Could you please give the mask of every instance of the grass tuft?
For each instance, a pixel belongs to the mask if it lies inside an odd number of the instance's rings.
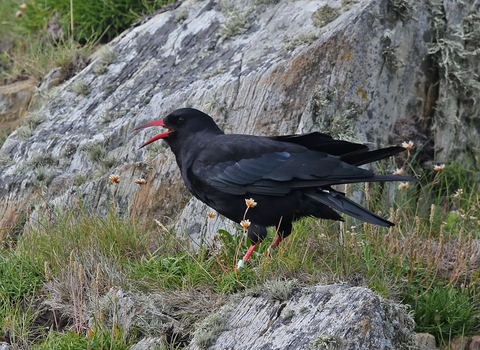
[[[0,164],[5,168],[9,167],[15,164],[15,163],[9,154],[0,153]]]
[[[98,75],[104,74],[107,70],[109,65],[110,65],[116,62],[118,58],[118,56],[116,52],[108,46],[104,46],[99,50],[98,55],[98,59],[94,67],[94,72]]]
[[[176,23],[185,21],[188,17],[189,13],[189,11],[187,8],[183,8],[179,10],[175,13],[174,22]]]
[[[207,349],[218,337],[221,333],[228,329],[227,324],[228,320],[230,316],[230,311],[226,310],[222,310],[211,314],[208,316],[197,325],[194,334],[194,340],[198,345],[202,349]]]
[[[267,290],[267,298],[271,303],[275,303],[276,301],[283,302],[287,300],[298,285],[298,281],[295,279],[291,280],[279,279],[269,281],[265,282],[265,287]]]
[[[292,39],[290,39],[286,37],[283,39],[284,44],[284,48],[289,51],[294,49],[298,46],[302,45],[309,44],[315,41],[320,36],[317,34],[311,33],[307,33],[305,34],[301,34],[296,37]]]
[[[218,36],[225,40],[229,39],[235,36],[242,34],[247,31],[250,27],[250,23],[247,17],[250,12],[243,13],[237,12],[239,11],[233,8],[227,15],[225,22],[220,25],[220,29],[218,33]]]
[[[77,80],[70,88],[70,91],[74,92],[75,94],[83,96],[87,96],[91,91],[91,89],[87,83],[81,80]]]
[[[323,336],[318,336],[309,344],[311,349],[318,350],[335,350],[340,349],[344,346],[346,345],[346,341],[339,336],[337,335],[321,335]]]
[[[311,17],[313,22],[314,26],[321,28],[328,24],[329,23],[335,20],[340,14],[338,10],[327,5],[326,5],[322,7],[321,7],[314,12]]]

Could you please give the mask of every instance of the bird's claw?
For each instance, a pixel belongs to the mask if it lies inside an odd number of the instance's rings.
[[[269,247],[266,252],[267,257],[269,257],[270,259],[271,255],[271,247]]]
[[[276,249],[274,249],[276,248],[271,246],[267,249],[266,253],[267,257],[272,258],[273,258],[274,253]]]
[[[245,267],[245,264],[243,260],[239,260],[237,264],[237,269],[241,269]]]

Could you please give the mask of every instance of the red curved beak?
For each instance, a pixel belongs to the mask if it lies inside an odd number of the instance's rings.
[[[168,137],[170,133],[174,131],[172,128],[167,127],[168,131],[164,133],[162,133],[152,138],[139,147],[139,149],[140,149],[149,144],[160,139],[162,139]],[[162,119],[157,121],[154,121],[143,125],[136,128],[132,130],[132,132],[141,129],[148,127],[155,126],[159,126],[166,127]]]

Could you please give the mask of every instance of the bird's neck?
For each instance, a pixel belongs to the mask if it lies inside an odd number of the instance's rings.
[[[217,130],[213,130],[208,132],[194,133],[183,135],[172,140],[171,139],[170,146],[172,151],[175,155],[177,163],[182,172],[190,167],[195,159],[198,153],[206,146],[211,143],[216,136],[225,134],[219,129]]]

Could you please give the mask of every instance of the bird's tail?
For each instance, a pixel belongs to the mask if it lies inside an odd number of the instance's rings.
[[[352,165],[359,166],[377,161],[397,154],[405,150],[405,148],[398,146],[394,146],[392,147],[384,148],[371,151],[363,152],[353,152],[349,154],[343,155],[341,157],[342,161]]]
[[[395,226],[393,223],[374,213],[355,202],[347,198],[343,193],[331,189],[329,190],[317,190],[319,191],[305,193],[306,196],[315,201],[326,205],[341,212],[358,219],[366,222],[385,227]]]

